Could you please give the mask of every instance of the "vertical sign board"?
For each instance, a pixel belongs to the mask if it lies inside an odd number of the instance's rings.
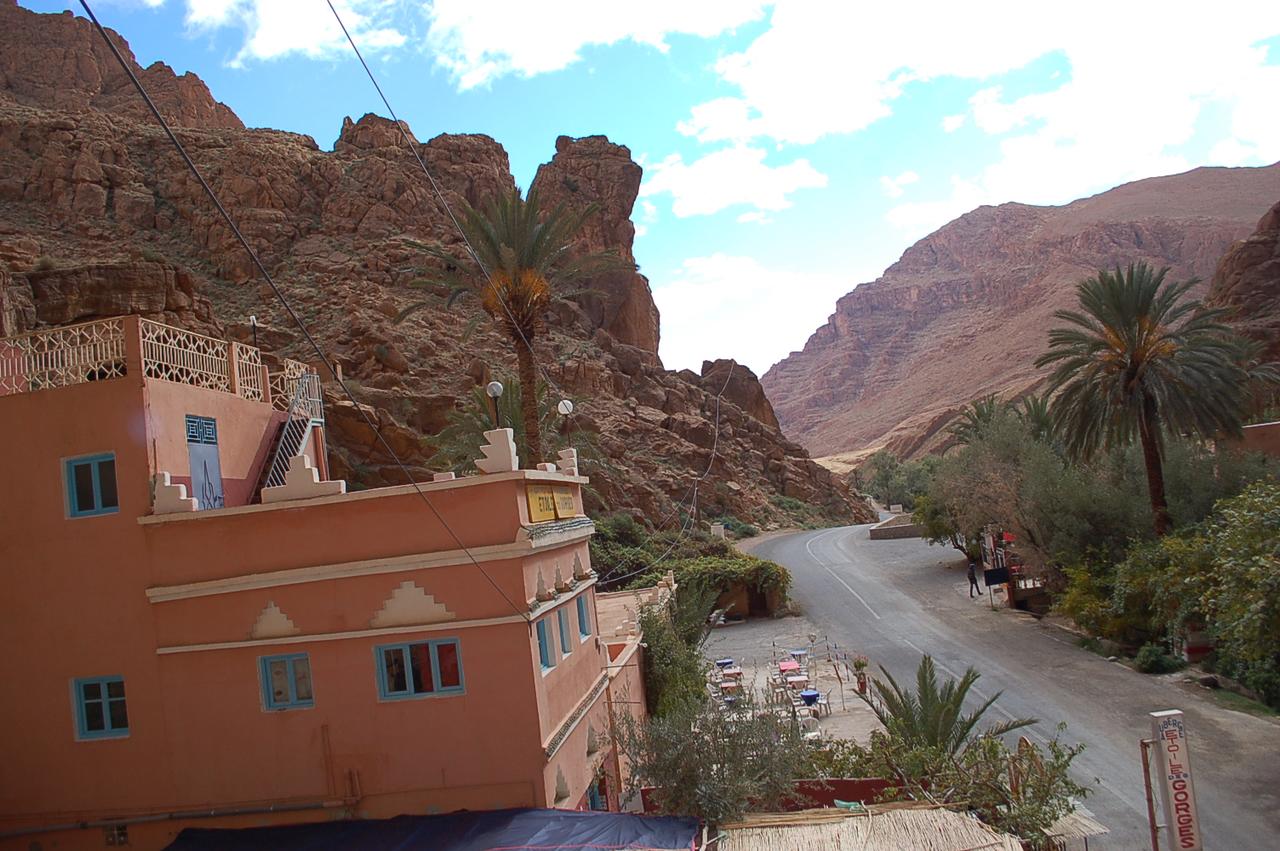
[[[1203,847],[1193,787],[1189,753],[1183,713],[1177,709],[1150,713],[1157,765],[1156,769],[1163,802],[1164,816],[1167,824],[1170,847],[1179,851],[1202,851]]]
[[[568,519],[578,516],[573,490],[570,486],[553,486],[556,516],[560,519]]]
[[[530,522],[535,523],[556,520],[556,503],[555,494],[551,486],[539,485],[528,485],[526,490]]]

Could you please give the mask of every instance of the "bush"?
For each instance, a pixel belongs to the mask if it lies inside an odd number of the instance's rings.
[[[33,268],[34,271],[48,271],[56,268],[56,264],[52,257],[45,255],[41,255],[36,261]]]
[[[752,524],[739,520],[732,516],[723,516],[712,522],[722,524],[725,528],[726,532],[739,539],[753,537],[759,534],[759,528]]]
[[[1135,668],[1141,672],[1151,674],[1160,674],[1169,673],[1181,669],[1184,664],[1181,660],[1167,653],[1163,647],[1154,643],[1147,643],[1140,648],[1135,658]]]
[[[141,258],[145,261],[155,263],[165,263],[166,259],[164,255],[150,248],[143,248],[141,251]]]

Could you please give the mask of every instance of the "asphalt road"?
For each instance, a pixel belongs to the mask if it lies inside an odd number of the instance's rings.
[[[911,681],[922,654],[931,654],[942,671],[956,678],[971,664],[983,675],[974,688],[978,700],[1002,692],[992,711],[996,718],[1038,718],[1028,735],[1042,743],[1065,721],[1064,741],[1086,743],[1086,749],[1073,765],[1078,780],[1096,785],[1085,806],[1113,832],[1090,843],[1090,848],[1146,849],[1150,847],[1138,741],[1150,734],[1148,712],[1166,709],[1185,711],[1199,811],[1207,851],[1280,849],[1280,723],[1221,708],[1198,687],[1179,683],[1176,678],[1143,675],[1078,647],[1069,632],[1006,610],[993,612],[985,602],[968,599],[964,560],[955,551],[918,540],[870,541],[866,525],[777,536],[760,541],[750,551],[783,564],[793,573],[793,596],[808,617],[828,639],[887,668],[900,681]]]

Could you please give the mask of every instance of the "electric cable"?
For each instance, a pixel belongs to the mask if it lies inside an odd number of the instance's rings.
[[[283,292],[274,281],[255,251],[250,245],[184,148],[127,62],[105,30],[86,0],[79,2],[116,59],[163,129],[183,160],[283,307],[366,424],[371,428],[382,447],[404,475],[417,494],[471,562],[517,614],[528,623],[532,622],[527,610],[521,610],[487,572],[436,508],[403,462],[388,443],[378,427],[365,412]]]

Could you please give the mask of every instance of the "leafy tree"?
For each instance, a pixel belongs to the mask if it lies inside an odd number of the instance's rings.
[[[447,305],[463,294],[477,297],[484,311],[494,320],[515,349],[520,382],[523,387],[534,387],[537,381],[537,366],[533,343],[544,329],[546,313],[552,304],[556,288],[579,282],[595,273],[620,264],[618,256],[606,253],[576,255],[571,249],[584,221],[597,210],[594,205],[572,212],[563,203],[545,212],[534,189],[524,198],[517,187],[493,197],[481,211],[462,201],[458,223],[481,268],[475,270],[469,262],[460,266],[457,258],[440,246],[428,247],[428,253],[444,264],[443,281],[450,289]],[[543,456],[541,421],[533,394],[521,397],[522,420],[530,462],[540,462]],[[400,314],[401,320],[435,302],[428,300],[414,303]]]
[[[647,707],[651,715],[658,717],[679,713],[686,707],[707,701],[706,677],[709,666],[701,651],[709,632],[707,621],[716,597],[713,592],[682,589],[663,605],[650,604],[642,607],[638,617],[646,648],[642,657]]]
[[[878,700],[866,695],[861,695],[884,726],[889,736],[908,747],[928,749],[944,757],[952,757],[964,751],[978,738],[1004,735],[1012,731],[1036,723],[1036,719],[1018,719],[993,724],[974,736],[984,714],[1003,693],[998,692],[972,712],[965,714],[962,710],[968,693],[981,675],[971,666],[958,681],[949,679],[940,685],[934,663],[930,655],[924,655],[918,667],[914,692],[900,685],[882,665],[884,680],[874,678],[873,688]]]
[[[1036,366],[1054,365],[1049,387],[1057,393],[1050,407],[1068,452],[1087,459],[1099,449],[1129,445],[1136,436],[1142,446],[1154,531],[1160,537],[1171,529],[1162,468],[1162,434],[1165,430],[1205,437],[1239,433],[1248,376],[1240,361],[1247,354],[1241,340],[1219,321],[1224,311],[1204,308],[1199,301],[1184,297],[1196,280],[1164,284],[1167,268],[1156,271],[1142,262],[1112,272],[1102,271],[1077,285],[1080,311],[1056,311],[1054,317],[1068,325],[1050,330],[1050,349],[1036,360]]]
[[[1052,441],[1055,436],[1055,423],[1051,413],[1049,396],[1043,395],[1028,395],[1019,400],[1015,411],[1018,418],[1034,439],[1044,442]]]
[[[627,794],[633,795],[645,786],[653,787],[653,800],[661,813],[702,818],[713,826],[735,821],[752,809],[777,810],[795,792],[795,781],[809,772],[810,758],[799,728],[791,719],[758,710],[749,694],[741,697],[735,711],[729,712],[707,698],[684,704],[668,714],[639,721],[627,712],[615,715],[616,744],[628,764]]]
[[[994,393],[971,402],[962,410],[949,430],[957,446],[969,445],[982,436],[1006,405],[998,400]]]

